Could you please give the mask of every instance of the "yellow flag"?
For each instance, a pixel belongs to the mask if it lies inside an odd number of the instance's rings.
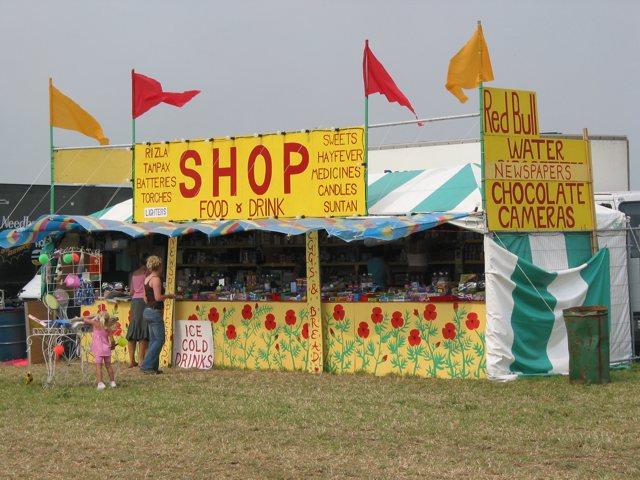
[[[482,27],[479,22],[477,29],[471,38],[459,52],[451,58],[447,76],[446,88],[463,103],[467,101],[467,97],[461,88],[469,89],[477,87],[480,82],[490,81],[494,79],[488,48],[483,35]]]
[[[50,125],[54,127],[77,131],[83,134],[98,140],[101,145],[105,145],[109,144],[109,139],[105,137],[101,126],[94,117],[82,108],[70,98],[54,87],[50,78],[49,86],[50,100]]]

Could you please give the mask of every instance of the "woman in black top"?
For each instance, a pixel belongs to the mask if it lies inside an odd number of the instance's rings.
[[[162,373],[159,369],[159,356],[165,340],[165,328],[163,320],[163,301],[166,299],[174,299],[175,295],[165,295],[163,291],[161,277],[163,266],[162,260],[156,256],[150,256],[147,260],[146,266],[149,273],[146,277],[144,283],[145,297],[146,307],[143,313],[143,317],[147,323],[149,328],[149,346],[143,362],[140,367],[143,373]]]

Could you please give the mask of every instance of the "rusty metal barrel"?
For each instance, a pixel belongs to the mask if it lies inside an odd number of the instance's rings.
[[[571,382],[589,384],[604,384],[610,382],[609,367],[610,352],[608,310],[605,306],[581,306],[563,310],[564,319],[567,331],[569,351],[569,377]]]

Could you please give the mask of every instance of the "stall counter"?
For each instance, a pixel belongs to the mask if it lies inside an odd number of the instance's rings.
[[[177,300],[174,320],[208,320],[212,323],[214,350],[214,365],[259,370],[308,370],[310,359],[309,311],[308,304],[303,302],[269,302]]]
[[[423,303],[401,302],[322,302],[322,321],[324,341],[325,370],[337,373],[366,372],[381,376],[389,373],[445,378],[486,378],[485,343],[486,308],[483,302],[443,302]],[[264,370],[309,370],[309,310],[306,304],[298,302],[263,302],[205,301],[181,300],[176,303],[175,320],[208,320],[213,323],[214,365]]]
[[[325,340],[325,370],[337,373],[364,372],[379,375],[391,373],[427,377],[450,378],[486,378],[485,342],[486,308],[484,302],[433,302],[429,303],[399,302],[323,302],[322,315]]]
[[[321,312],[324,343],[325,370],[334,373],[366,372],[376,375],[394,374],[444,378],[486,378],[485,342],[486,310],[484,302],[441,302],[322,302]],[[254,302],[177,300],[173,320],[202,320],[211,322],[214,347],[214,365],[259,370],[309,370],[310,339],[309,308],[305,302]],[[129,301],[99,301],[94,305],[83,308],[84,313],[94,313],[100,308],[119,318],[115,336],[125,336],[129,321]],[[117,347],[114,353],[117,361],[127,361],[126,348]],[[167,343],[172,342],[168,334]],[[164,361],[171,363],[168,357]]]

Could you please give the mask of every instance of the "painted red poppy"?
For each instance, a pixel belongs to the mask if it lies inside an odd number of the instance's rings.
[[[198,320],[198,316],[195,314],[191,314],[190,316],[189,314],[188,320],[192,321],[196,321]]]
[[[229,340],[232,340],[236,338],[237,334],[236,329],[234,325],[228,325],[226,331],[226,335]]]
[[[219,320],[219,312],[218,312],[216,307],[211,307],[208,314],[208,318],[210,322],[217,323]]]
[[[98,312],[102,312],[106,311],[106,305],[104,304],[100,304],[98,307]]]
[[[412,329],[409,334],[408,341],[409,345],[412,346],[416,346],[420,344],[421,340],[420,333],[418,329]]]
[[[393,327],[397,329],[402,327],[404,324],[404,320],[401,312],[397,311],[394,311],[392,315],[391,323]]]
[[[478,313],[472,312],[467,315],[466,323],[465,321],[467,327],[469,330],[473,330],[477,329],[480,325],[480,321],[477,314]]]
[[[88,310],[84,310],[86,311],[83,311],[82,316],[85,317],[92,315],[90,314],[92,313]]]
[[[248,320],[252,318],[253,313],[252,312],[252,308],[250,305],[246,304],[245,304],[241,312],[242,317],[244,320]]]
[[[373,307],[371,315],[371,319],[374,324],[380,324],[383,320],[383,316],[381,307]]]
[[[301,334],[302,336],[305,340],[308,340],[309,336],[309,327],[308,323],[305,323],[302,328]]]
[[[297,319],[296,316],[295,311],[291,309],[290,309],[286,311],[285,316],[285,323],[290,326],[296,325],[295,324]]]
[[[275,316],[270,313],[266,315],[265,325],[264,323],[266,329],[270,331],[275,329],[276,327]]]
[[[368,338],[370,332],[368,324],[365,322],[360,322],[357,331],[358,336],[364,339]]]
[[[340,321],[344,320],[345,316],[345,311],[343,306],[339,304],[334,306],[333,315],[334,320],[339,321]]]
[[[456,337],[456,328],[454,324],[450,322],[447,322],[442,330],[442,334],[445,340],[454,340]]]
[[[116,336],[116,337],[121,335],[122,333],[122,328],[120,322],[116,322],[113,329],[113,335]]]
[[[431,303],[430,303],[425,306],[425,308],[423,314],[424,318],[428,321],[432,321],[436,319],[437,318],[437,314],[436,305]]]

